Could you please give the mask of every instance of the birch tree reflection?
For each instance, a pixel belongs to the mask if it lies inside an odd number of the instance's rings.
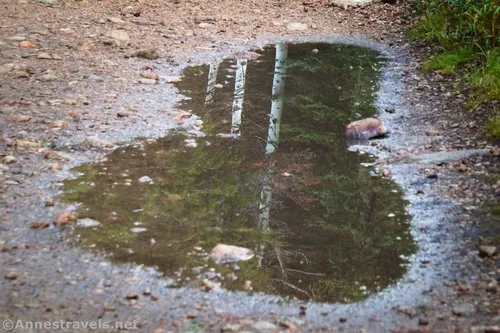
[[[204,102],[205,107],[213,103],[215,90],[215,85],[216,85],[219,66],[218,62],[214,64],[210,64],[209,69],[207,88],[206,94],[205,103]]]
[[[271,155],[275,153],[279,140],[279,135],[283,105],[283,101],[285,86],[285,75],[286,71],[285,62],[287,58],[288,50],[287,44],[278,44],[276,47],[276,56],[272,90],[272,98],[271,113],[269,121],[269,126],[266,147],[266,157],[268,160],[268,166],[266,170],[267,178],[263,184],[259,206],[259,226],[261,230],[269,231],[269,218],[272,194],[272,187],[271,189],[272,180],[271,175],[274,168],[274,163],[271,158]]]
[[[237,58],[235,82],[234,92],[234,96],[232,110],[232,118],[231,135],[240,137],[241,133],[240,130],[242,118],[243,104],[244,100],[245,84],[247,65],[247,59]]]

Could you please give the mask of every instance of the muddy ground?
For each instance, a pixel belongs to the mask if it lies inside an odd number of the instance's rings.
[[[138,332],[230,331],[427,332],[499,332],[500,312],[497,282],[500,274],[497,253],[479,255],[478,246],[498,243],[498,223],[493,212],[500,186],[497,182],[499,148],[487,140],[482,129],[490,105],[471,112],[462,108],[468,93],[457,78],[419,71],[419,62],[432,48],[407,40],[405,32],[413,14],[402,4],[375,3],[365,8],[344,9],[316,2],[300,6],[294,1],[107,1],[21,0],[1,2],[0,41],[0,66],[1,191],[0,258],[1,264],[0,319],[31,321],[138,321]],[[80,249],[70,235],[72,226],[61,228],[51,224],[60,212],[70,209],[56,200],[63,180],[72,166],[97,159],[114,146],[124,144],[137,137],[155,138],[178,126],[169,113],[182,97],[177,95],[169,77],[179,75],[183,67],[229,56],[234,52],[261,46],[280,39],[336,41],[340,35],[346,42],[370,45],[391,56],[395,67],[387,71],[400,90],[395,112],[380,115],[393,125],[394,134],[381,145],[392,148],[379,161],[406,190],[414,220],[413,235],[419,242],[420,251],[413,259],[407,275],[400,283],[363,302],[348,305],[306,304],[296,301],[285,301],[272,296],[225,292],[207,293],[192,289],[170,289],[155,269],[110,263],[105,257]],[[414,158],[432,151],[484,148],[486,153],[473,157],[422,162]],[[141,72],[148,70],[157,73],[168,82],[154,85],[139,81]],[[156,48],[160,58],[151,60],[133,56],[136,51]],[[33,229],[33,222],[49,223],[49,228]],[[294,22],[307,24],[306,30],[294,30]]]

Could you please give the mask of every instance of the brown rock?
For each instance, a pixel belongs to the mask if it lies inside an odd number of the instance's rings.
[[[45,151],[43,155],[45,159],[60,160],[69,160],[72,159],[68,156],[62,153],[55,151]]]
[[[6,122],[28,122],[31,118],[30,116],[20,115],[13,114],[8,116],[5,119]]]
[[[128,294],[127,294],[125,298],[129,300],[135,300],[139,298],[139,295],[136,293],[132,292]]]
[[[35,229],[40,229],[47,228],[49,227],[49,223],[38,221],[31,223],[30,228]]]
[[[150,60],[154,60],[160,57],[158,51],[155,49],[144,49],[146,50],[141,50],[134,53],[133,56],[141,58],[149,59]]]
[[[36,142],[27,141],[21,140],[17,140],[16,142],[16,146],[18,147],[22,147],[30,149],[39,149],[41,148],[41,144]]]
[[[220,283],[211,281],[207,279],[203,279],[201,282],[202,288],[204,291],[208,291],[207,292],[215,289],[215,290],[219,289],[221,285]]]
[[[92,43],[86,42],[77,48],[78,51],[85,52],[95,51],[97,49],[96,45]]]
[[[36,48],[37,46],[33,43],[29,41],[22,41],[21,43],[20,41],[19,47],[22,48]]]
[[[480,256],[485,257],[490,257],[490,258],[494,256],[497,250],[497,248],[496,246],[488,245],[480,245],[479,248],[479,252]]]
[[[141,72],[140,75],[143,78],[155,80],[159,80],[159,75],[152,72]]]
[[[61,120],[57,120],[53,121],[50,121],[48,124],[52,127],[54,128],[67,129],[71,127],[71,125],[69,122]]]
[[[11,280],[15,280],[19,277],[19,273],[15,271],[9,271],[11,272],[7,272],[5,276],[5,279]]]
[[[380,120],[373,118],[367,118],[361,120],[355,121],[349,124],[346,129],[346,135],[348,139],[360,139],[365,140],[386,134],[388,132],[384,124]]]
[[[51,60],[55,58],[50,54],[46,52],[40,52],[41,53],[38,53],[37,57],[38,59]]]
[[[65,226],[63,225],[73,224],[77,219],[75,215],[74,215],[70,212],[63,212],[59,214],[54,222],[55,225],[58,226]]]

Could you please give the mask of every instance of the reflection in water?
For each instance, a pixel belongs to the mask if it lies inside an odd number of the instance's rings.
[[[278,146],[282,112],[285,82],[285,76],[286,72],[285,63],[287,56],[288,44],[278,44],[276,47],[276,56],[274,73],[273,77],[271,113],[270,116],[266,147],[266,156],[268,159],[268,165],[265,172],[269,175],[274,171],[274,162],[270,159],[272,154],[274,154]],[[259,207],[259,227],[264,231],[269,231],[269,221],[272,193],[272,189],[270,184],[271,178],[266,177],[266,181],[263,182]]]
[[[243,109],[244,94],[245,90],[245,82],[247,66],[247,60],[245,59],[237,58],[236,71],[235,81],[234,96],[232,111],[232,119],[231,134],[236,136],[240,136],[241,134],[240,130],[242,113]]]
[[[388,180],[371,176],[369,168],[360,166],[361,162],[370,162],[370,157],[348,152],[344,140],[344,128],[349,122],[375,114],[374,102],[383,59],[374,51],[356,46],[321,44],[283,45],[265,49],[259,60],[225,60],[218,65],[187,68],[184,79],[176,85],[182,93],[190,97],[180,107],[191,110],[203,119],[206,137],[198,139],[198,147],[186,147],[183,134],[172,135],[152,143],[143,142],[111,152],[103,163],[76,168],[82,174],[76,179],[66,181],[66,201],[83,203],[78,215],[102,222],[101,226],[77,230],[84,240],[98,249],[112,254],[116,261],[129,261],[156,266],[174,279],[177,285],[195,285],[197,280],[207,278],[222,282],[222,287],[241,290],[245,280],[251,280],[254,290],[321,301],[355,301],[385,287],[402,276],[406,257],[416,250],[410,235],[404,200],[398,186]],[[233,265],[214,266],[207,258],[206,252],[219,243],[257,249],[257,256],[252,260]],[[233,110],[231,125],[239,130],[239,137],[223,137],[216,134],[227,132],[229,110]],[[216,99],[210,86],[234,76],[233,81],[217,89]],[[152,184],[139,183],[138,179],[145,175],[154,180]],[[138,234],[134,228],[146,229]]]
[[[288,53],[288,44],[278,44],[276,47],[276,54],[275,67],[273,79],[271,112],[268,135],[267,139],[266,152],[267,155],[273,154],[276,150],[279,139],[280,126],[283,107],[283,101],[285,85],[285,78],[286,70],[285,63]]]
[[[213,102],[214,94],[216,88],[215,86],[217,81],[217,77],[218,73],[219,63],[215,63],[217,64],[210,64],[209,69],[207,88],[207,90],[205,102],[205,106],[207,106]]]

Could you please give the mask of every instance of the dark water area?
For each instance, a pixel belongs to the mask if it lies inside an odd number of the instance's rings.
[[[407,257],[417,249],[409,231],[409,217],[405,212],[406,203],[400,188],[389,180],[374,176],[372,169],[360,164],[373,161],[372,157],[348,151],[345,141],[344,128],[350,121],[376,115],[376,95],[385,59],[376,51],[358,46],[337,44],[282,44],[265,48],[257,59],[250,53],[238,54],[239,59],[228,59],[216,64],[187,68],[177,87],[187,98],[179,108],[197,116],[204,124],[190,133],[171,134],[154,142],[142,142],[112,151],[101,163],[76,167],[78,177],[65,182],[64,201],[80,204],[77,217],[100,221],[98,226],[80,228],[76,231],[89,247],[109,254],[117,262],[132,262],[156,267],[168,277],[170,286],[199,286],[199,281],[209,279],[228,289],[254,291],[326,302],[351,302],[359,300],[394,283],[405,273]],[[219,243],[249,248],[256,252],[252,260],[216,265],[206,254]]]

